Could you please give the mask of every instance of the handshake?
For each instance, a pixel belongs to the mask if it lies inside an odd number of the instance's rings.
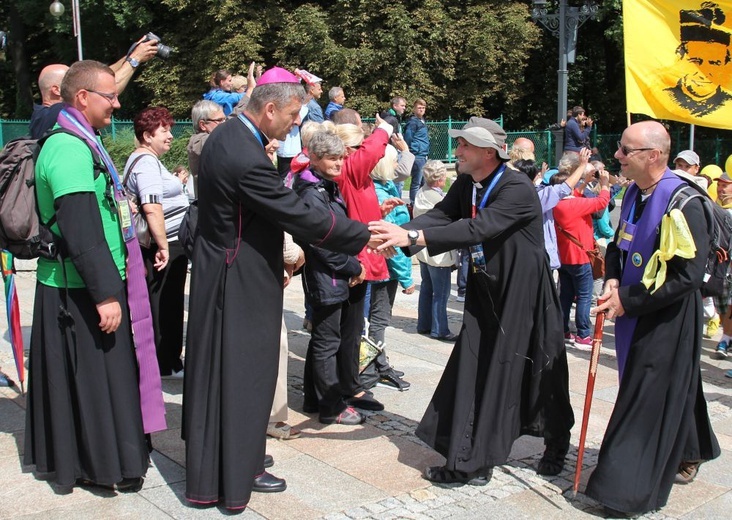
[[[396,248],[409,246],[412,242],[408,234],[409,230],[403,228],[395,224],[382,220],[369,222],[368,226],[371,236],[367,246],[369,252],[382,255],[388,259],[396,255]],[[417,241],[417,245],[425,245],[422,232],[418,232],[419,236]]]

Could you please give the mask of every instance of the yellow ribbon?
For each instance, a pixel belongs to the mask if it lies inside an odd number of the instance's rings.
[[[655,293],[665,281],[667,273],[667,261],[676,256],[687,259],[693,258],[697,250],[693,237],[683,214],[679,209],[674,209],[669,213],[663,216],[661,225],[659,250],[655,251],[649,260],[643,275],[642,282],[648,290],[655,284],[651,294]]]

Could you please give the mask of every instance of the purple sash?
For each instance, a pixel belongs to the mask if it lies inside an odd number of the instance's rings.
[[[122,233],[125,240],[127,252],[127,279],[126,286],[135,350],[139,368],[139,390],[144,432],[150,433],[167,429],[161,380],[156,353],[149,297],[145,277],[145,271],[140,246],[134,233],[126,233],[123,228]],[[96,139],[94,131],[83,114],[69,105],[65,105],[58,118],[58,122],[61,127],[72,132],[84,140],[100,155],[112,178],[117,203],[128,204],[116,169],[109,155]]]
[[[625,258],[620,285],[625,286],[640,283],[648,261],[657,248],[656,244],[660,229],[661,220],[666,211],[671,197],[676,188],[685,183],[667,168],[656,188],[648,198],[640,218],[636,223],[632,239],[628,247],[620,247],[628,253]],[[637,317],[630,317],[626,315],[615,319],[615,345],[618,365],[619,379],[622,380],[623,371],[630,351],[632,339],[637,321]],[[635,211],[636,198],[639,191],[638,186],[634,183],[628,187],[623,200],[619,226],[622,231],[623,225],[629,218],[631,210]]]

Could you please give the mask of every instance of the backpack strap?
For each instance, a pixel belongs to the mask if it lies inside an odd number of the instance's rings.
[[[107,169],[98,153],[90,146],[88,142],[69,130],[64,128],[57,128],[48,132],[36,142],[39,144],[33,158],[34,162],[36,161],[42,147],[48,138],[57,134],[65,134],[73,136],[83,142],[91,152],[93,162],[94,174],[94,178],[96,179],[100,173],[106,172]]]

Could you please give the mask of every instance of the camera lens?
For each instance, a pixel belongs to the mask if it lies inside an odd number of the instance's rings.
[[[170,55],[173,51],[170,47],[159,42],[157,48],[157,56],[163,59],[168,59]]]

